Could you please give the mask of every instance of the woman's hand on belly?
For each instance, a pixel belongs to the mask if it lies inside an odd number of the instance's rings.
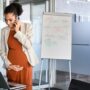
[[[23,70],[23,67],[22,67],[18,65],[11,65],[13,64],[9,65],[8,70],[20,71]]]

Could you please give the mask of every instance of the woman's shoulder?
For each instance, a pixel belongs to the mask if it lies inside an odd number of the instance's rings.
[[[4,32],[8,30],[9,29],[8,26],[4,26],[6,27],[3,27],[1,31]]]
[[[4,30],[8,29],[8,26],[6,26],[1,29]]]
[[[0,21],[0,29],[3,30],[1,29],[6,29],[7,28],[7,24],[3,21]]]

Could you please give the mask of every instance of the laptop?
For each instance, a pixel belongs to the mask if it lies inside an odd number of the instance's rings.
[[[4,77],[0,71],[0,90],[2,89],[3,90],[21,90],[26,88],[26,85],[20,84],[9,82],[7,83],[5,79],[4,78]]]

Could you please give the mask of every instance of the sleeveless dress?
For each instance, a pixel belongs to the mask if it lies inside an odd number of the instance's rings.
[[[16,72],[18,71],[11,70],[7,70],[7,74],[8,80],[12,82],[19,83],[27,85],[27,88],[23,90],[32,90],[32,66],[29,64],[26,56],[22,49],[22,45],[18,40],[14,38],[15,31],[14,30],[10,30],[9,36],[8,39],[8,47],[9,49],[8,54],[8,58],[13,65],[19,65],[23,67],[23,70]]]

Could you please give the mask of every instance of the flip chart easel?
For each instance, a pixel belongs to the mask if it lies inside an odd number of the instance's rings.
[[[41,58],[46,59],[53,60],[51,59],[55,60],[53,59],[58,60],[65,60],[69,61],[69,71],[70,81],[71,79],[71,57],[72,41],[72,14],[58,13],[44,13],[43,18],[43,24],[42,39],[41,54]]]

